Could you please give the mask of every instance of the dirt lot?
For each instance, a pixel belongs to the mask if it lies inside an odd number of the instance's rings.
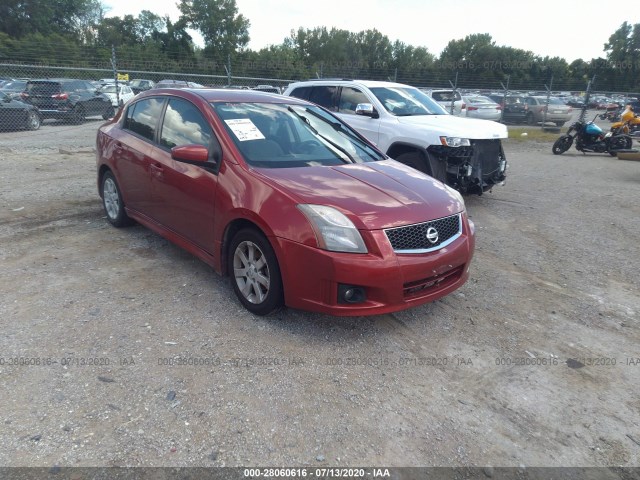
[[[477,228],[477,248],[470,280],[461,290],[433,304],[392,315],[369,318],[342,319],[290,310],[265,318],[252,316],[236,301],[229,283],[201,262],[140,226],[119,230],[107,225],[96,190],[93,146],[98,120],[79,126],[45,125],[37,132],[0,132],[0,291],[0,390],[2,394],[0,466],[279,466],[284,465],[365,466],[640,466],[640,299],[639,294],[640,164],[599,155],[582,155],[573,150],[560,157],[552,156],[549,144],[505,142],[510,166],[508,183],[485,196],[467,198],[467,208]]]

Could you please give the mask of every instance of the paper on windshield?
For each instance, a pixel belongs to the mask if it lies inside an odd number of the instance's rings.
[[[252,121],[248,119],[230,119],[225,121],[238,140],[242,142],[244,141],[266,139],[263,135]]]

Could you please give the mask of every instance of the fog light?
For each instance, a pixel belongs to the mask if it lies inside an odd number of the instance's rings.
[[[470,177],[472,174],[472,167],[471,165],[467,165],[466,170],[466,176]]]
[[[363,287],[356,286],[343,284],[338,284],[338,303],[347,303],[351,304],[362,303],[366,301],[366,293]]]

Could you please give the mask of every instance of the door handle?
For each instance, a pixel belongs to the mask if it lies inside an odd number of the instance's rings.
[[[163,174],[163,169],[161,165],[157,164],[150,164],[150,174],[154,177],[158,178],[159,179],[163,179],[164,175]]]

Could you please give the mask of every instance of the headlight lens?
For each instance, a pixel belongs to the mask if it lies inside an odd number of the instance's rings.
[[[441,136],[440,139],[442,145],[450,147],[455,147],[470,146],[470,140],[466,138],[456,137]]]
[[[351,221],[343,214],[334,208],[328,206],[307,204],[296,205],[304,214],[312,225],[319,243],[319,247],[326,250],[338,252],[361,253],[367,253],[367,249],[359,232]]]

